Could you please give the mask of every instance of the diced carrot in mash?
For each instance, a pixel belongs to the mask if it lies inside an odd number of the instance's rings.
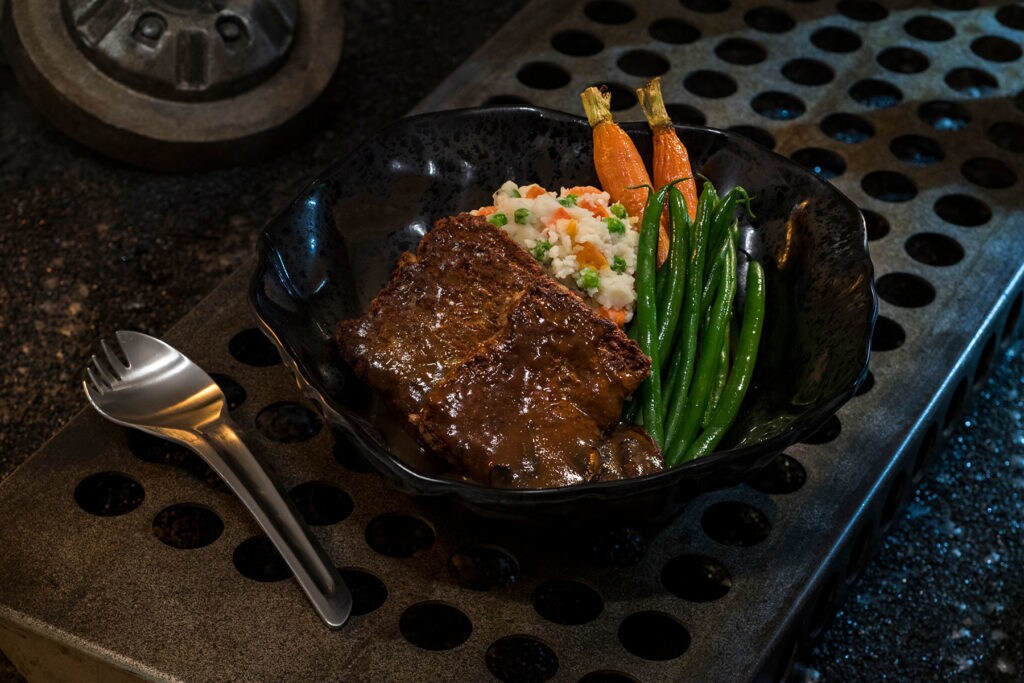
[[[614,307],[605,307],[603,306],[596,309],[596,313],[600,316],[606,318],[620,327],[625,327],[627,315],[626,309]]]
[[[571,219],[571,215],[567,212],[565,208],[561,207],[553,212],[547,220],[546,224],[549,226],[556,225],[559,220],[567,220]]]
[[[576,254],[576,262],[581,267],[592,267],[599,270],[608,265],[607,260],[598,247],[590,242],[580,242],[580,249]]]
[[[546,193],[546,190],[538,185],[534,184],[528,188],[524,194],[525,197],[529,199],[533,199]]]
[[[565,192],[566,195],[570,194],[574,194],[580,197],[589,194],[599,194],[603,191],[593,186],[574,186],[576,187],[568,188]]]
[[[482,207],[476,211],[476,214],[480,216],[487,216],[495,213],[497,209],[495,205],[488,206]]]
[[[578,200],[578,206],[588,211],[596,217],[601,218],[611,215],[609,209],[600,202],[592,202],[586,198]]]

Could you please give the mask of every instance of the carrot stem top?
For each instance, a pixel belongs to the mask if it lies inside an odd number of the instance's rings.
[[[649,124],[651,129],[673,125],[666,109],[660,87],[660,78],[656,77],[637,90],[636,94]]]
[[[582,104],[590,125],[594,127],[601,123],[613,121],[610,108],[611,94],[603,91],[594,86],[590,86],[581,95]]]

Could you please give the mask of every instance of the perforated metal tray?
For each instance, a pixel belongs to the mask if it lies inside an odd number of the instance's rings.
[[[361,613],[338,634],[324,630],[272,554],[251,538],[258,530],[234,499],[212,483],[195,459],[128,436],[90,413],[81,416],[0,486],[0,576],[0,646],[18,664],[44,674],[63,663],[104,678],[114,669],[150,678],[407,680],[488,678],[576,680],[598,671],[621,673],[586,680],[739,680],[780,677],[802,642],[819,632],[998,349],[1019,327],[1024,259],[1018,175],[1024,144],[1019,51],[1023,13],[946,0],[937,9],[859,1],[745,4],[726,0],[550,2],[535,1],[417,108],[425,110],[495,101],[522,101],[576,112],[578,91],[597,80],[615,83],[619,119],[640,118],[628,90],[659,71],[676,120],[737,127],[832,177],[834,183],[867,210],[882,303],[870,385],[809,443],[794,447],[755,482],[697,499],[671,527],[649,540],[628,534],[597,544],[563,547],[513,530],[482,526],[447,509],[421,506],[389,491],[302,405],[293,380],[256,331],[244,297],[247,272],[238,272],[171,331],[167,338],[209,369],[234,379],[235,416],[261,450],[319,525],[316,532],[355,586]]]

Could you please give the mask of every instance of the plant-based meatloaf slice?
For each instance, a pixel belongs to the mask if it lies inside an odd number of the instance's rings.
[[[477,345],[499,331],[508,303],[531,282],[545,276],[534,258],[482,217],[462,214],[440,220],[420,241],[416,256],[405,254],[384,289],[376,296],[364,316],[341,322],[335,336],[342,355],[366,383],[385,397],[394,408],[409,416],[419,411],[427,393],[446,372],[476,350]]]
[[[646,473],[660,468],[660,456],[654,446],[634,458],[641,440],[631,439],[632,449],[622,449],[608,428],[618,420],[623,401],[649,375],[650,361],[613,323],[596,315],[579,297],[543,273],[533,257],[499,229],[480,217],[464,214],[440,220],[421,241],[416,255],[403,254],[394,273],[363,316],[340,323],[335,337],[341,353],[358,375],[394,408],[404,414],[424,445],[477,481],[494,486],[521,488],[545,488]]]
[[[610,456],[601,450],[604,431],[618,420],[624,399],[649,375],[650,361],[614,324],[598,316],[577,296],[549,278],[535,280],[510,305],[505,326],[498,335],[482,345],[477,353],[455,368],[429,394],[417,424],[426,444],[474,479],[493,486],[515,488],[547,488],[594,481],[609,471],[602,460]]]

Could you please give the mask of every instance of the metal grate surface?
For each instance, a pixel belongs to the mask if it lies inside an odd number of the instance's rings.
[[[358,615],[339,633],[326,632],[244,511],[188,453],[128,434],[84,413],[0,487],[0,546],[13,550],[0,555],[0,647],[22,662],[34,643],[56,644],[142,676],[193,679],[481,680],[493,675],[506,680],[575,680],[603,670],[588,680],[738,680],[780,677],[802,643],[819,631],[996,353],[1018,327],[1024,262],[1019,176],[1024,145],[1020,7],[980,6],[973,0],[878,5],[870,0],[742,3],[726,0],[553,2],[536,0],[417,108],[423,110],[497,102],[524,102],[578,112],[578,92],[594,82],[611,83],[620,120],[641,118],[630,92],[646,77],[659,75],[676,121],[734,127],[825,175],[866,210],[881,299],[870,385],[809,442],[794,447],[752,483],[699,498],[667,529],[650,540],[627,535],[598,547],[559,547],[513,530],[485,527],[448,509],[425,507],[389,491],[300,399],[291,376],[253,326],[245,301],[246,273],[237,273],[172,330],[167,338],[220,378],[252,446],[270,459],[355,589]]]

